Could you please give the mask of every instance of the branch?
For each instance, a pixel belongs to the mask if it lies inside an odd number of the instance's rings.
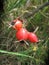
[[[30,13],[26,13],[24,17],[25,18],[27,18],[31,16],[35,16],[33,15],[38,12],[40,10],[49,5],[49,1],[45,3],[44,4],[37,8],[32,12]]]

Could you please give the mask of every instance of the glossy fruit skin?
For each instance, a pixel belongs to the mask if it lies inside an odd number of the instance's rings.
[[[13,27],[15,30],[20,30],[23,26],[21,21],[19,20],[14,20],[15,24],[14,23]]]
[[[25,28],[21,28],[20,30],[16,32],[16,38],[19,40],[27,40],[28,38],[28,32]]]
[[[29,32],[28,37],[29,41],[34,43],[38,42],[38,38],[35,33]]]

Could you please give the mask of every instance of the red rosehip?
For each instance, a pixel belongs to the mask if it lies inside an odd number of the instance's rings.
[[[16,38],[19,40],[27,40],[28,38],[28,32],[25,28],[21,28],[20,30],[16,32]]]
[[[38,42],[38,38],[35,33],[30,32],[32,33],[30,33],[29,31],[28,37],[29,41],[34,43],[37,42]]]
[[[19,20],[14,20],[15,24],[14,23],[13,27],[15,30],[20,30],[23,26],[21,21]]]

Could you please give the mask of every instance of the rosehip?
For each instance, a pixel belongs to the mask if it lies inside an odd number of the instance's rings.
[[[19,40],[27,40],[28,38],[28,32],[25,28],[21,28],[20,30],[16,32],[16,38]]]
[[[38,38],[37,38],[36,34],[31,32],[31,34],[29,31],[28,37],[29,41],[34,43],[37,42],[38,42]]]
[[[14,29],[16,30],[20,30],[23,26],[21,21],[20,20],[16,20],[14,21],[15,23],[13,26]]]

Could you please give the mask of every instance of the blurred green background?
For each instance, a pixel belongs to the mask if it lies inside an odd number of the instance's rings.
[[[0,17],[1,24],[0,25],[0,65],[45,65],[46,63],[45,59],[48,57],[49,45],[49,5],[45,7],[41,10],[40,10],[36,13],[35,13],[33,17],[33,15],[29,17],[26,18],[24,17],[30,15],[28,14],[35,12],[33,11],[37,9],[36,8],[40,7],[41,5],[49,1],[49,0],[4,0],[3,6],[4,12],[3,11]],[[28,40],[29,46],[30,47],[26,46],[26,44],[22,45],[21,44],[23,43],[18,43],[14,42],[17,41],[17,40],[15,36],[16,32],[14,29],[10,28],[9,27],[8,23],[9,23],[15,19],[18,17],[21,17],[19,18],[23,20],[25,25],[26,25],[26,29],[31,32],[35,32],[34,31],[38,26],[39,28],[36,33],[36,34],[41,41],[40,42],[35,44],[34,43],[30,43]]]

